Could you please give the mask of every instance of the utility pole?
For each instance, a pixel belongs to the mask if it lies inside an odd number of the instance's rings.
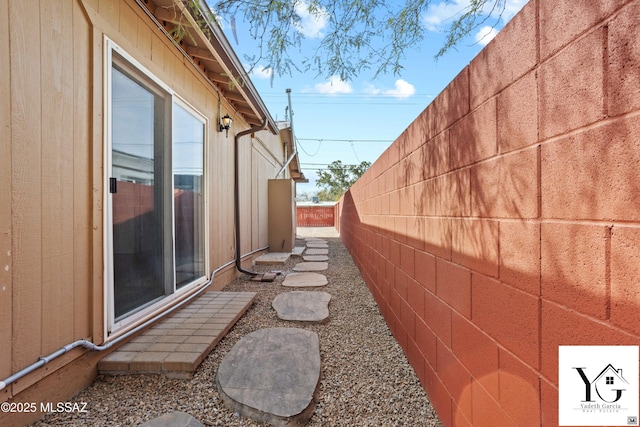
[[[292,137],[294,141],[293,143],[295,144],[294,130],[293,123],[293,113],[291,99],[291,89],[287,87],[286,91],[288,98],[288,103],[289,119],[289,123],[291,130]]]

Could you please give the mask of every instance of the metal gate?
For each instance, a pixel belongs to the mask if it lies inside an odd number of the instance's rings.
[[[334,227],[334,206],[298,206],[296,218],[298,227]]]

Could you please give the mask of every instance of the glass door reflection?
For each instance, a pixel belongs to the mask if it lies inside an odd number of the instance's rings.
[[[204,123],[178,104],[174,104],[173,123],[173,148],[172,152],[173,164],[174,198],[175,267],[176,288],[180,288],[200,278],[205,276],[204,241],[204,210],[203,199],[204,147]]]

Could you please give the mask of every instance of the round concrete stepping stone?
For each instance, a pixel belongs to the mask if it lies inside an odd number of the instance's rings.
[[[326,255],[304,255],[303,258],[304,261],[328,261],[329,259],[330,258]]]
[[[288,260],[292,253],[273,252],[269,252],[258,257],[255,261],[256,265],[271,264],[284,264]]]
[[[327,241],[323,239],[306,239],[305,241],[306,243],[319,244],[327,244]]]
[[[306,255],[328,255],[328,249],[321,249],[313,248],[311,249],[307,249],[305,252]]]
[[[292,272],[287,275],[282,283],[283,286],[292,287],[313,287],[324,286],[328,284],[328,279],[323,275],[318,273],[310,272],[297,272],[299,273]]]
[[[306,244],[307,248],[319,248],[328,249],[328,245],[325,243],[308,243]]]
[[[267,422],[277,426],[305,425],[312,416],[315,409],[315,396],[320,380],[320,356],[318,335],[314,332],[295,328],[269,328],[252,332],[241,339],[226,355],[219,366],[216,377],[218,391],[225,405],[235,412],[261,422]]]
[[[162,415],[149,421],[145,423],[140,425],[139,427],[177,427],[175,426],[184,427],[205,427],[205,425],[201,423],[189,414],[183,412],[175,411],[175,412]]]
[[[304,271],[325,271],[328,267],[328,262],[300,262],[294,266],[293,271],[299,271],[297,272]]]
[[[276,311],[279,318],[283,320],[294,321],[323,323],[329,320],[329,311],[328,307],[332,296],[328,292],[310,291],[293,291],[277,295],[272,302],[272,306]]]

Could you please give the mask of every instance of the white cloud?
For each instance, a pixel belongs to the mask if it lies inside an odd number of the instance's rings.
[[[476,42],[483,46],[485,46],[498,34],[498,30],[496,28],[489,26],[484,26],[476,33],[475,38]]]
[[[422,18],[423,24],[429,31],[440,31],[445,24],[451,21],[456,17],[461,14],[462,11],[470,5],[470,0],[454,0],[452,1],[443,1],[437,4],[433,3],[429,5],[427,12]]]
[[[506,3],[504,12],[503,13],[503,20],[508,21],[516,15],[529,0],[508,0]]]
[[[296,12],[300,18],[300,21],[294,25],[299,32],[304,36],[308,38],[322,38],[324,35],[322,31],[326,28],[328,19],[328,14],[325,9],[321,8],[314,12],[310,12],[308,3],[301,1],[296,4],[295,9]]]
[[[379,95],[398,98],[399,99],[404,99],[408,98],[412,96],[416,93],[415,87],[413,85],[402,79],[397,79],[393,89],[386,89],[388,90],[381,89],[370,83],[367,83],[362,91],[365,94],[374,96]]]
[[[406,81],[402,79],[398,79],[395,83],[395,88],[381,92],[385,95],[394,97],[400,99],[405,99],[410,97],[414,95],[416,91],[414,86]]]
[[[381,93],[383,91],[374,85],[370,83],[365,83],[365,86],[363,90],[363,93],[370,95],[377,95]]]
[[[352,93],[353,89],[349,83],[344,81],[338,76],[334,75],[329,78],[327,82],[323,83],[319,83],[315,85],[315,89],[318,93],[329,94],[345,94]]]
[[[257,66],[251,71],[251,76],[260,79],[269,79],[272,77],[273,73],[273,69],[262,66]]]
[[[423,24],[428,31],[441,31],[453,20],[460,16],[471,4],[471,0],[452,0],[450,1],[443,1],[437,4],[431,4],[428,9],[426,14],[422,18]],[[526,4],[528,0],[506,0],[504,6],[501,19],[503,22],[507,22]],[[486,2],[482,12],[484,15],[488,15],[497,0]],[[500,5],[496,5],[496,12],[499,12]]]

